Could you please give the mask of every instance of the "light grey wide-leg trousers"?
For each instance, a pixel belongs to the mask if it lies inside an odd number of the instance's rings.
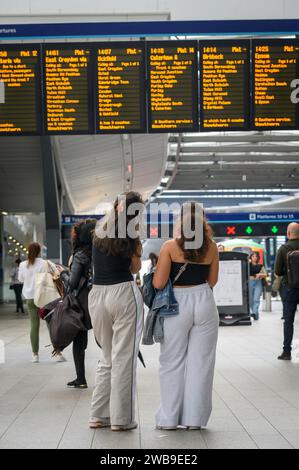
[[[174,288],[174,293],[179,305],[179,314],[164,319],[164,339],[160,349],[160,384],[161,404],[156,416],[156,424],[162,426],[206,426],[212,410],[212,392],[219,320],[217,309],[211,288],[206,283],[201,285],[187,288]]]
[[[89,309],[96,341],[102,348],[102,356],[98,364],[95,381],[95,387],[92,398],[90,417],[106,421],[110,421],[111,425],[128,425],[134,421],[135,409],[135,392],[137,359],[143,324],[143,297],[134,281],[105,286],[93,286],[89,296]]]

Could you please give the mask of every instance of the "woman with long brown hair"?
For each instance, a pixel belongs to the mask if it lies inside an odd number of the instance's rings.
[[[37,312],[38,308],[34,303],[35,285],[35,273],[45,272],[45,261],[40,257],[41,249],[40,245],[37,243],[31,243],[28,248],[28,259],[20,263],[19,268],[19,281],[23,283],[22,294],[26,300],[30,322],[30,336],[32,351],[32,362],[39,363],[39,336],[40,320]]]
[[[190,429],[199,429],[207,424],[212,408],[212,390],[219,319],[217,309],[211,288],[217,283],[219,259],[217,246],[212,239],[212,231],[205,219],[200,205],[196,203],[186,203],[182,207],[179,223],[180,232],[177,237],[164,243],[161,250],[153,280],[153,284],[156,289],[163,289],[169,278],[173,284],[174,294],[179,305],[179,314],[164,318],[164,340],[161,344],[160,355],[160,382],[161,402],[160,407],[156,415],[156,424],[159,429],[174,430],[180,425]],[[196,245],[196,237],[202,231],[201,241]],[[186,234],[186,226],[190,231]],[[193,236],[190,229],[194,231]]]
[[[89,422],[90,428],[111,427],[111,431],[127,431],[137,427],[134,416],[136,364],[143,323],[143,300],[140,292],[132,276],[141,269],[141,243],[137,232],[135,237],[130,231],[130,227],[134,221],[135,214],[131,215],[134,203],[143,208],[143,202],[140,194],[132,191],[122,195],[121,200],[117,199],[110,214],[99,226],[96,230],[93,246],[93,286],[89,296],[89,309],[96,341],[102,347],[102,356],[97,368]]]

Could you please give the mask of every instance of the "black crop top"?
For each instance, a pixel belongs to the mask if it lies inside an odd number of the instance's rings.
[[[133,276],[130,270],[131,260],[130,258],[126,258],[119,256],[108,256],[104,253],[98,248],[93,244],[93,285],[111,285],[131,281],[133,280]]]
[[[185,270],[173,285],[186,286],[192,286],[202,284],[207,282],[208,277],[210,268],[210,264],[188,263]],[[185,263],[176,262],[172,262],[171,264],[170,279],[172,284],[180,269]]]

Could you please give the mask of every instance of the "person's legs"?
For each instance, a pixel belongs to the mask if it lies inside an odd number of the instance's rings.
[[[127,282],[116,286],[110,286],[109,293],[107,300],[110,306],[113,322],[112,355],[111,388],[111,400],[110,405],[112,430],[129,426],[134,423],[135,413],[135,399],[137,359],[143,324],[143,300],[140,292],[137,286],[134,282]]]
[[[22,296],[22,291],[23,285],[21,284],[16,284],[15,287],[16,302],[17,306],[17,311],[21,310],[22,313],[24,313],[24,310]]]
[[[261,297],[263,287],[262,284],[261,280],[256,280],[252,282],[254,282],[253,295],[253,308],[252,306],[253,313],[255,316],[256,320],[258,320],[259,316],[260,297]]]
[[[179,314],[164,318],[164,339],[160,346],[160,369],[159,373],[160,385],[160,406],[156,414],[156,421],[157,427],[175,427],[180,424],[183,406],[186,361],[189,333],[193,324],[193,309],[188,300],[188,289],[184,288],[174,288],[175,296],[179,304]]]
[[[37,355],[39,351],[39,335],[40,319],[37,313],[38,308],[35,306],[34,301],[33,299],[28,299],[27,302],[28,311],[30,320],[30,337],[33,355]]]
[[[102,286],[94,286],[89,295],[88,304],[89,311],[92,322],[94,335],[97,343],[101,345],[101,359],[99,360],[95,378],[95,386],[92,397],[90,415],[90,421],[97,419],[104,422],[110,420],[110,404],[111,382],[111,375],[112,359],[111,355],[112,349],[112,319],[106,307],[105,299],[106,287]]]
[[[253,310],[254,292],[254,280],[249,279],[248,283],[249,295],[249,299],[250,313],[253,314]]]
[[[88,331],[80,331],[75,338],[73,342],[73,355],[74,361],[77,377],[77,382],[82,385],[86,384],[85,371],[85,349],[87,348],[88,336]]]
[[[219,321],[219,317],[213,294],[209,286],[201,286],[196,290],[190,290],[190,297],[188,301],[194,313],[194,325],[190,331],[187,355],[184,394],[184,401],[181,425],[189,427],[199,427],[206,426],[210,416],[212,408],[212,392],[218,331]]]

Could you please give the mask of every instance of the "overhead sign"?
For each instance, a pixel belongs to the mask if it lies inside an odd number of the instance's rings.
[[[250,41],[243,41],[239,40],[231,41],[221,41],[213,40],[200,42],[200,69],[201,73],[200,88],[200,123],[202,131],[213,130],[244,130],[248,129],[250,124],[249,117],[250,85]]]
[[[290,39],[274,40],[267,40],[253,41],[252,46],[253,86],[253,127],[258,130],[273,130],[294,129],[298,128],[299,122],[299,109],[297,104],[291,101],[292,84],[293,80],[299,79],[299,41]]]
[[[41,132],[41,124],[40,101],[41,92],[40,87],[40,45],[0,45],[0,135],[24,135],[37,134]]]
[[[97,76],[96,81],[97,87],[97,99],[96,103],[97,115],[97,121],[96,130],[98,133],[123,132],[146,132],[145,81],[145,48],[143,42],[113,43],[99,43],[96,52],[96,62]]]
[[[199,129],[197,100],[198,94],[198,84],[197,43],[194,41],[166,41],[162,42],[149,42],[147,45],[147,62],[149,90],[148,95],[148,113],[149,117],[148,122],[149,132],[182,132],[195,131]]]
[[[93,133],[93,127],[91,83],[91,51],[87,44],[54,44],[43,46],[44,88],[45,130],[47,134],[68,133],[77,133],[75,134]]]

